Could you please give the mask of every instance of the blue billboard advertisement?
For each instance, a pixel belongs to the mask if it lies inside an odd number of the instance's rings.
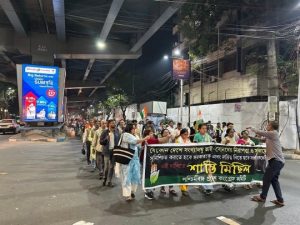
[[[58,93],[59,85],[59,68],[46,66],[34,65],[22,64],[22,98],[23,118],[25,122],[58,122]]]

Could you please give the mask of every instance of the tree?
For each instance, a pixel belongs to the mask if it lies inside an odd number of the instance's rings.
[[[6,111],[15,99],[17,96],[17,92],[15,88],[10,87],[5,84],[0,84],[1,89],[0,94],[0,103],[1,115],[4,111],[5,109]],[[3,117],[3,115],[0,116]]]
[[[116,90],[115,88],[114,93],[110,93],[108,98],[104,101],[99,102],[98,107],[106,116],[106,118],[107,120],[110,116],[115,114],[115,110],[118,108],[122,111],[122,115],[124,120],[126,120],[126,115],[125,113],[127,108],[130,103],[130,100],[128,96],[123,90],[118,89]]]

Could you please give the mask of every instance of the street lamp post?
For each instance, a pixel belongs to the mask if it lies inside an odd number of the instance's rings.
[[[183,120],[183,79],[180,79],[180,122],[184,121]]]

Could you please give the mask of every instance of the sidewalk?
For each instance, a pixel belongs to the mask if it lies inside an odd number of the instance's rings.
[[[9,138],[9,142],[25,141],[38,142],[62,142],[66,140],[66,136],[64,133],[60,132],[55,135],[55,137],[52,137],[48,132],[37,130],[34,130],[27,132],[26,136],[22,136],[21,133],[14,135]]]
[[[290,150],[284,150],[283,152],[285,159],[300,160],[300,151]]]

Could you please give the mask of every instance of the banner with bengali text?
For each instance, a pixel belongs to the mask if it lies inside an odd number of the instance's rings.
[[[247,184],[254,181],[261,181],[265,170],[266,161],[265,156],[266,147],[259,146],[225,145],[217,144],[203,143],[201,144],[188,144],[190,145],[173,144],[148,145],[144,154],[143,181],[144,189],[157,187],[166,185],[186,185],[217,184],[234,183]]]

